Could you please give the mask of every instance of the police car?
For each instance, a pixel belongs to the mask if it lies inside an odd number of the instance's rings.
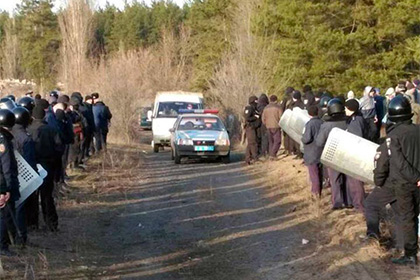
[[[170,129],[171,135],[171,146],[172,158],[176,164],[180,164],[182,158],[208,158],[219,159],[224,163],[230,163],[230,141],[228,133],[220,118],[217,116],[218,110],[197,109],[195,110],[179,110],[180,115],[178,117],[172,129]]]

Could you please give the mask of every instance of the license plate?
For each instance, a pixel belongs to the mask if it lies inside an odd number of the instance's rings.
[[[214,146],[194,146],[194,150],[198,152],[210,151],[214,151]]]

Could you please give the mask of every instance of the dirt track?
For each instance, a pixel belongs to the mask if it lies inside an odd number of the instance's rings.
[[[240,160],[237,153],[232,164],[226,165],[215,162],[189,162],[178,166],[173,163],[168,152],[154,154],[146,143],[132,147],[112,146],[103,163],[98,157],[89,163],[89,172],[73,175],[72,192],[59,203],[60,229],[58,234],[39,232],[31,234],[31,240],[37,245],[23,252],[20,258],[5,261],[5,268],[11,278],[22,277],[41,279],[287,279],[412,279],[419,271],[398,271],[400,277],[396,277],[395,268],[387,266],[380,258],[385,256],[375,248],[361,246],[355,237],[364,230],[363,218],[350,212],[329,212],[328,194],[319,206],[310,201],[305,183],[304,168],[300,161],[287,159],[278,163],[266,163],[247,168]],[[143,132],[143,142],[147,142],[149,134]],[[302,239],[307,239],[309,244],[302,244]]]
[[[101,241],[107,244],[107,257],[101,260],[102,265],[108,263],[110,270],[103,276],[122,276],[135,278],[148,277],[155,279],[259,279],[270,272],[271,268],[311,254],[314,250],[314,244],[302,245],[301,225],[293,220],[293,205],[284,204],[278,197],[265,198],[264,194],[270,189],[269,182],[260,168],[254,170],[247,168],[235,157],[233,163],[226,165],[215,162],[190,162],[177,166],[171,161],[168,151],[157,154],[142,154],[140,171],[141,182],[131,188],[123,195],[107,197],[107,201],[115,199],[117,205],[112,212],[111,223],[105,236],[101,236]],[[283,277],[287,278],[287,270],[282,269]],[[141,148],[150,152],[148,145]]]

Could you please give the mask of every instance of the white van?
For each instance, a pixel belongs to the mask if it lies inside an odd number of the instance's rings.
[[[181,109],[203,109],[203,95],[200,93],[177,91],[172,92],[158,92],[155,99],[152,117],[152,127],[153,139],[151,143],[155,153],[159,152],[159,149],[165,146],[170,146],[170,142],[171,134],[169,130],[173,127],[178,115],[178,111]]]

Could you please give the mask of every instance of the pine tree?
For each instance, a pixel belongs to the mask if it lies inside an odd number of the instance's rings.
[[[57,15],[52,12],[53,5],[52,0],[23,0],[21,5],[17,8],[18,13],[17,18],[20,22],[19,39],[22,55],[22,66],[25,72],[26,78],[35,80],[38,85],[41,89],[47,89],[55,87],[55,82],[57,71],[57,66],[59,54],[60,38]]]
[[[280,77],[288,77],[292,86],[300,87],[308,83],[316,87],[325,87],[337,92],[343,93],[351,89],[360,92],[368,84],[384,88],[395,84],[399,79],[412,77],[419,74],[419,56],[415,59],[415,45],[419,46],[420,24],[419,10],[420,0],[391,1],[381,0],[373,1],[351,0],[308,1],[264,0],[260,10],[254,18],[255,32],[264,40],[274,40],[277,48],[277,55],[273,59],[272,70],[274,74],[269,86],[273,86]],[[408,44],[413,47],[407,49]]]
[[[233,18],[234,2],[231,0],[196,0],[192,2],[188,15],[187,24],[191,30],[192,34],[191,47],[191,51],[193,59],[193,87],[199,90],[206,90],[210,79],[214,71],[216,66],[220,61],[224,52],[228,50],[230,46],[230,41],[231,29]]]

